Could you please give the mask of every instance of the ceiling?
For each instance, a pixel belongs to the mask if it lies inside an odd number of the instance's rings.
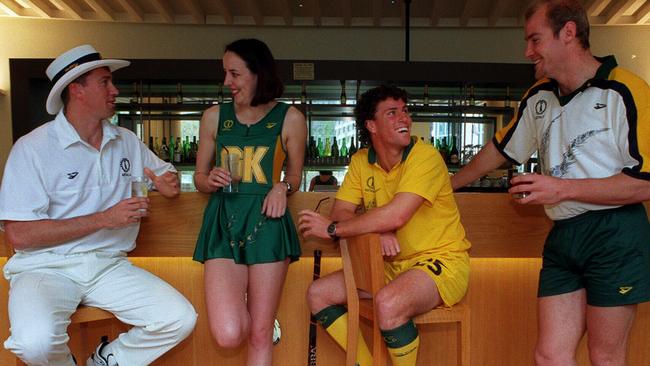
[[[406,10],[405,0],[0,0],[0,16],[136,23],[195,24],[250,26],[346,27],[404,27]],[[426,28],[437,27],[520,27],[527,1],[521,0],[410,0],[410,27]],[[650,0],[583,0],[592,25],[650,25]]]

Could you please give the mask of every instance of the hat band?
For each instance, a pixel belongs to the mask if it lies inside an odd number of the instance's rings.
[[[72,62],[66,66],[60,71],[52,78],[52,84],[56,84],[56,82],[68,72],[72,70],[78,66],[84,63],[101,60],[102,58],[99,53],[92,53],[81,57]]]

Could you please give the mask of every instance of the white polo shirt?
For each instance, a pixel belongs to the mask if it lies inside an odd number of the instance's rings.
[[[103,124],[103,139],[99,151],[83,141],[61,111],[53,120],[37,128],[17,141],[11,150],[0,189],[0,220],[27,221],[50,219],[64,219],[87,215],[105,210],[130,196],[131,177],[137,175],[144,176],[143,167],[149,167],[157,176],[167,171],[176,171],[172,165],[161,160],[142,143],[134,133],[126,129],[112,125],[106,120]],[[140,224],[133,224],[119,229],[103,229],[83,237],[55,246],[23,251],[31,253],[51,252],[59,254],[70,254],[90,251],[127,252],[134,248]]]

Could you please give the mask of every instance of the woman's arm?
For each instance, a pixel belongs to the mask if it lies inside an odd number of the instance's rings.
[[[282,134],[283,143],[287,151],[287,160],[284,180],[288,181],[292,187],[292,191],[297,191],[301,182],[307,138],[307,129],[305,117],[299,110],[294,107],[290,107],[285,118]]]
[[[289,193],[286,184],[279,182],[274,185],[267,195],[263,203],[262,212],[269,217],[275,218],[283,216],[285,212],[287,203],[287,195],[297,191],[301,182],[307,133],[306,123],[304,115],[294,107],[290,107],[286,114],[281,136],[287,155],[285,175],[284,181],[288,182],[292,189]]]
[[[197,154],[196,166],[194,176],[194,184],[198,191],[205,193],[210,193],[230,183],[230,175],[226,170],[214,166],[215,162],[215,153],[219,116],[219,105],[209,108],[204,112],[200,122],[199,136],[200,142]]]

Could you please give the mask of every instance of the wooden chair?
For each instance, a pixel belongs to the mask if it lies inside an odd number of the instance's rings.
[[[373,366],[383,366],[387,364],[388,357],[379,328],[371,299],[359,299],[357,288],[374,295],[384,286],[384,269],[379,238],[379,234],[367,234],[340,240],[340,245],[348,304],[348,332],[346,362],[346,366],[354,366],[356,357],[356,346],[359,335],[359,316],[371,320],[374,324],[372,328],[372,340]],[[470,308],[464,304],[458,304],[451,308],[436,308],[413,319],[416,324],[433,323],[447,323],[452,322],[457,324],[457,355],[458,365],[465,366],[470,366]]]

